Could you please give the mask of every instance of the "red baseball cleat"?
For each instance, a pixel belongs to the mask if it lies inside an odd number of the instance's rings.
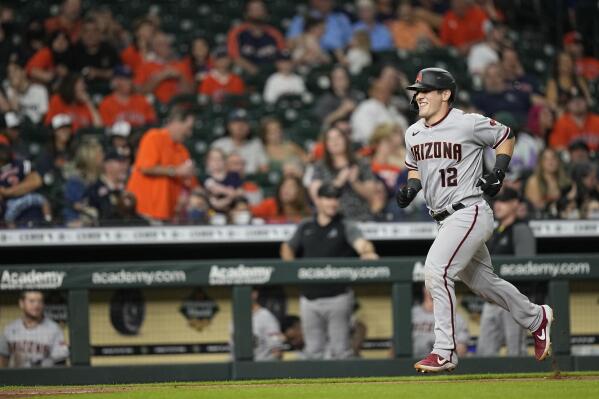
[[[551,325],[553,321],[553,310],[547,305],[542,305],[543,317],[542,323],[536,331],[532,334],[534,338],[535,350],[535,357],[538,361],[542,361],[548,356],[550,349],[551,344],[550,333]]]
[[[425,358],[414,365],[415,370],[422,373],[431,373],[445,371],[452,372],[456,367],[456,365],[434,353],[431,353]]]

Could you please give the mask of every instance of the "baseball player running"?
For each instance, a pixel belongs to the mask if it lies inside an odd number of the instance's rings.
[[[457,88],[454,78],[448,71],[438,68],[427,68],[419,71],[415,83],[406,89],[414,91],[412,106],[417,109],[421,119],[407,129],[405,139],[407,149],[405,163],[409,170],[407,184],[398,191],[396,198],[400,207],[407,207],[421,189],[432,217],[439,225],[438,234],[427,255],[425,266],[425,283],[433,298],[435,325],[435,343],[431,354],[413,366],[420,372],[452,371],[458,364],[456,349],[456,301],[454,285],[458,278],[475,293],[509,311],[517,323],[532,332],[535,344],[535,357],[539,360],[546,359],[550,349],[550,328],[554,317],[550,306],[533,304],[510,283],[500,278],[494,273],[489,253],[485,243],[493,232],[493,216],[491,208],[483,198],[483,193],[494,197],[499,191],[513,151],[515,140],[510,128],[480,114],[469,114],[451,107]],[[493,171],[482,176],[483,149],[488,146],[496,150],[496,162]]]

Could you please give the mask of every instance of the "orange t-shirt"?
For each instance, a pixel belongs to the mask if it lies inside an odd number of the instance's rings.
[[[199,86],[198,92],[210,96],[221,96],[225,94],[229,94],[240,95],[244,93],[245,89],[244,83],[239,76],[230,73],[226,80],[219,80],[214,73],[208,73]]]
[[[122,50],[120,54],[121,61],[127,66],[135,73],[137,69],[143,62],[143,58],[140,52],[133,45],[129,45],[129,46]]]
[[[51,51],[48,47],[44,47],[36,52],[28,61],[25,68],[28,76],[30,76],[31,70],[34,68],[38,68],[44,70],[51,70],[54,66],[53,57]]]
[[[126,188],[137,197],[137,213],[159,220],[168,220],[173,217],[178,198],[185,186],[192,185],[184,179],[165,176],[149,176],[142,173],[141,169],[157,166],[177,166],[190,159],[189,153],[183,144],[173,141],[167,129],[163,128],[155,128],[147,131],[141,139],[135,162]]]
[[[51,98],[46,116],[45,117],[44,122],[46,125],[50,125],[53,117],[58,114],[67,114],[71,117],[73,130],[74,131],[80,128],[88,127],[93,125],[92,115],[86,104],[79,103],[69,104],[65,103],[59,95],[55,94]]]
[[[404,21],[394,21],[389,24],[389,29],[391,33],[396,47],[402,49],[409,51],[415,50],[422,39],[426,39],[437,46],[441,43],[428,24],[422,21],[417,21],[413,24],[409,24]]]
[[[190,73],[184,62],[183,62],[177,60],[166,63],[161,63],[153,61],[144,62],[139,66],[135,72],[134,83],[137,85],[143,85],[155,74],[160,72],[169,67],[178,70],[182,75],[184,79],[171,78],[163,80],[155,87],[154,94],[159,101],[167,104],[172,97],[180,93],[191,84],[193,78]]]
[[[599,60],[595,58],[591,57],[584,57],[576,60],[576,65],[577,73],[582,76],[586,79],[590,81],[594,81],[595,79],[599,78]]]
[[[154,123],[157,119],[155,111],[151,105],[144,96],[137,94],[132,94],[126,102],[120,102],[114,93],[105,97],[100,104],[99,109],[104,125],[109,126],[118,121],[126,121],[135,127]]]
[[[581,140],[585,142],[593,152],[599,150],[599,115],[591,113],[588,114],[583,126],[578,125],[569,113],[564,113],[556,122],[554,128],[550,136],[549,142],[550,146],[559,149],[566,148],[572,141]]]
[[[462,18],[458,17],[454,12],[450,10],[445,13],[440,31],[440,39],[443,44],[458,47],[463,45],[477,42],[485,39],[484,26],[485,21],[488,19],[484,11],[478,6],[470,6]]]

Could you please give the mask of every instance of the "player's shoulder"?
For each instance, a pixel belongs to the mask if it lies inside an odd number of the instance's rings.
[[[407,137],[411,136],[411,134],[425,127],[424,123],[424,119],[421,118],[412,124],[406,129],[404,134]]]
[[[23,325],[22,319],[18,318],[6,325],[3,331],[6,335],[12,331],[17,331],[21,328],[24,328]]]
[[[490,119],[490,118],[479,113],[473,112],[466,112],[461,110],[455,109],[460,112],[458,114],[456,111],[456,117],[463,119],[472,123],[478,123],[482,121],[486,121]]]
[[[60,329],[59,325],[55,321],[50,318],[46,316],[38,326],[51,331],[60,331]]]

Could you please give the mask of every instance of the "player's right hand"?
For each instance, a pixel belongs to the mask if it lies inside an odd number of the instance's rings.
[[[409,187],[406,185],[399,189],[396,195],[396,200],[400,208],[404,208],[408,206],[416,196],[418,192],[413,187]]]

